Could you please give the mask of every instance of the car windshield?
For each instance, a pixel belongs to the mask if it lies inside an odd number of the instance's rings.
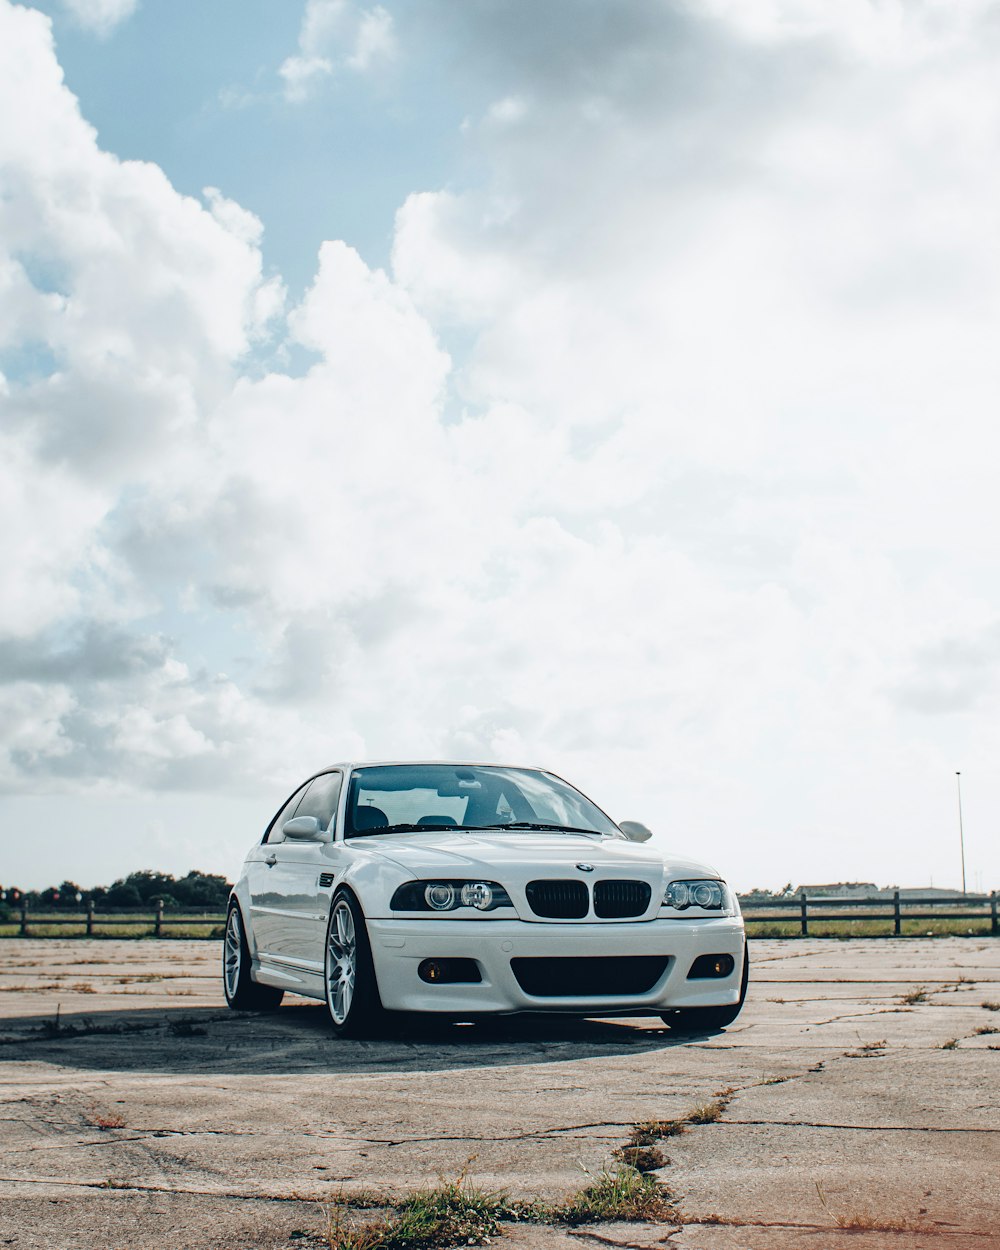
[[[536,770],[499,767],[437,764],[368,766],[352,772],[348,797],[345,838],[392,832],[427,832],[444,829],[502,829],[514,833],[553,832],[577,832],[621,838],[622,834],[610,819],[586,797],[555,776]]]

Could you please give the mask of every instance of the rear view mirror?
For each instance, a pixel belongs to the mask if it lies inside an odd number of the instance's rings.
[[[282,825],[282,832],[285,838],[290,840],[317,841],[323,837],[325,831],[321,827],[317,818],[310,816],[294,817]]]
[[[619,827],[628,840],[639,843],[648,841],[652,837],[652,833],[650,829],[642,823],[634,821],[620,821]]]

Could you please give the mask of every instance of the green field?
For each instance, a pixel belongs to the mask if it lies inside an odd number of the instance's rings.
[[[989,917],[972,917],[958,920],[926,918],[908,919],[904,916],[901,921],[901,937],[953,936],[991,936],[991,922]],[[827,921],[809,916],[808,937],[852,938],[857,937],[893,937],[893,923],[891,919],[884,920],[862,919],[843,921]],[[802,938],[799,918],[768,918],[756,919],[744,916],[748,936],[760,938]]]

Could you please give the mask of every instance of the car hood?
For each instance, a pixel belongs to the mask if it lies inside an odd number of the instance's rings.
[[[575,870],[577,863],[591,864],[596,871],[618,876],[633,874],[649,880],[664,873],[667,880],[688,876],[718,878],[718,871],[705,864],[648,846],[615,839],[597,839],[583,835],[503,832],[436,832],[375,835],[366,840],[366,851],[378,853],[417,877],[427,875],[449,877],[469,875],[491,879],[505,869],[531,872]]]

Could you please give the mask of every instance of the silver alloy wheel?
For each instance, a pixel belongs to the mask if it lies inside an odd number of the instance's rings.
[[[233,906],[230,910],[226,925],[224,967],[225,986],[228,998],[232,1001],[236,996],[238,991],[242,964],[242,937],[238,907]]]
[[[343,1025],[349,1015],[354,995],[357,964],[357,942],[354,918],[348,902],[342,898],[336,903],[329,927],[327,945],[327,996],[330,1013],[335,1025]]]

